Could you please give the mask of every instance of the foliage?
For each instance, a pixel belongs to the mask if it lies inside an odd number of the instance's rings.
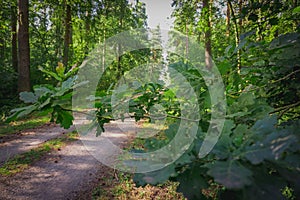
[[[115,172],[111,169],[107,169],[106,172],[100,175],[101,176],[100,181],[97,186],[92,193],[92,198],[96,200],[117,199],[167,199],[165,200],[176,199],[181,200],[185,199],[181,193],[176,192],[176,188],[178,187],[178,182],[173,182],[169,181],[163,184],[160,184],[156,186],[148,185],[144,187],[140,187],[136,186],[132,179],[132,175],[120,172]]]
[[[283,8],[277,7],[267,7],[266,1],[262,3],[266,13],[260,14],[266,21],[249,26],[250,30],[241,35],[239,46],[228,46],[225,50],[223,56],[218,59],[216,63],[222,74],[226,85],[228,109],[227,119],[222,135],[211,153],[205,159],[198,159],[197,152],[202,143],[204,133],[200,132],[191,149],[180,159],[160,171],[136,175],[136,181],[140,184],[145,184],[149,179],[153,183],[163,182],[170,177],[181,182],[185,195],[192,199],[200,199],[204,196],[198,191],[207,188],[211,179],[225,187],[224,191],[219,190],[219,199],[249,199],[256,193],[255,199],[284,199],[282,190],[287,187],[289,192],[293,191],[293,195],[299,196],[299,161],[299,135],[297,130],[299,126],[299,97],[298,93],[299,83],[299,34],[291,33],[292,29],[281,29],[288,24],[293,24],[293,20],[288,17],[292,8],[288,6]],[[280,36],[268,31],[265,27],[271,26],[274,21],[274,16],[284,23],[276,27],[277,33],[283,33]],[[242,67],[240,72],[234,69],[238,50],[242,50]],[[262,6],[258,3],[255,11],[245,6],[244,11],[253,16]],[[184,11],[185,2],[173,1]],[[178,20],[184,20],[184,12],[180,12]],[[176,128],[169,126],[168,132],[176,132]],[[278,12],[284,12],[284,18],[278,18]],[[205,120],[198,124],[205,130]],[[196,75],[187,71],[186,75],[191,77]],[[207,113],[201,113],[202,118],[206,119]],[[185,26],[179,28],[182,32],[186,32]],[[253,28],[259,28],[259,32],[253,32]],[[262,35],[263,30],[263,38],[257,41],[258,37]],[[187,17],[193,16],[189,11]],[[276,13],[271,9],[279,9]],[[263,40],[267,35],[268,39]]]
[[[140,184],[144,184],[149,180],[155,181],[150,183],[164,182],[170,175],[175,180],[180,181],[183,187],[186,185],[194,185],[197,189],[183,189],[183,193],[189,196],[193,199],[202,197],[198,189],[206,189],[211,178],[215,181],[225,186],[227,192],[232,189],[240,192],[235,192],[238,199],[248,196],[254,192],[263,198],[273,199],[282,198],[281,189],[288,185],[294,189],[297,194],[299,186],[298,178],[299,174],[297,167],[299,163],[297,158],[299,150],[299,136],[296,131],[299,126],[299,122],[293,124],[292,126],[276,127],[276,116],[270,117],[266,116],[252,125],[247,119],[241,124],[239,117],[251,119],[256,111],[250,108],[257,102],[249,100],[249,94],[246,100],[251,103],[246,108],[250,110],[251,116],[245,112],[236,112],[232,119],[227,120],[221,137],[209,156],[203,159],[197,157],[199,148],[202,142],[203,133],[198,134],[198,139],[193,143],[194,147],[171,165],[162,170],[142,175],[138,175],[136,181]],[[168,131],[175,130],[170,127]],[[277,185],[272,184],[275,180]],[[239,105],[236,103],[234,109]],[[244,107],[242,102],[240,108]]]
[[[174,69],[186,78],[196,93],[199,107],[200,120],[197,135],[192,144],[178,160],[158,171],[135,175],[134,180],[139,185],[163,183],[169,179],[180,182],[178,189],[190,199],[214,198],[229,199],[267,199],[300,198],[299,156],[300,100],[300,72],[299,65],[300,61],[299,6],[291,1],[224,1],[210,5],[214,15],[207,16],[207,11],[203,10],[201,1],[174,0],[175,29],[189,35],[196,35],[200,44],[204,40],[206,28],[205,21],[209,16],[212,22],[212,41],[213,57],[226,85],[227,105],[227,114],[224,128],[218,142],[206,157],[200,159],[198,155],[212,116],[210,94],[203,78],[188,61],[180,58],[181,55],[168,55],[169,69]],[[166,130],[161,130],[155,137],[139,140],[139,148],[131,151],[150,152],[170,144],[178,130],[182,117],[180,106],[182,99],[176,97],[175,92],[161,84],[151,82],[139,86],[132,91],[125,87],[116,87],[120,78],[136,66],[154,61],[161,63],[162,51],[153,49],[146,49],[139,51],[127,52],[109,64],[100,81],[96,95],[88,98],[95,101],[97,119],[96,123],[100,125],[99,135],[104,131],[104,124],[114,120],[132,116],[136,121],[148,119],[156,121],[150,110],[158,103],[166,113],[163,117],[167,118]],[[8,121],[14,120],[38,110],[51,113],[52,119],[66,128],[71,126],[73,118],[71,113],[70,102],[73,95],[72,89],[87,83],[74,84],[77,78],[75,74],[78,68],[70,68],[59,63],[56,69],[52,69],[53,63],[62,57],[62,45],[59,41],[63,34],[63,22],[59,19],[64,16],[63,9],[49,1],[41,2],[37,6],[31,9],[39,11],[31,15],[33,21],[45,20],[37,26],[32,26],[33,72],[41,65],[42,76],[33,73],[37,82],[50,81],[58,85],[47,84],[34,86],[33,92],[22,92],[19,98],[29,106],[14,109]],[[73,9],[73,17],[72,26],[75,31],[73,38],[71,64],[80,63],[87,56],[87,52],[100,40],[106,46],[106,38],[127,29],[144,26],[146,17],[143,5],[139,2],[134,6],[125,1],[93,1],[92,5],[86,2],[69,1]],[[128,102],[130,116],[126,116],[122,109],[113,115],[111,94],[116,94],[119,99]],[[227,21],[221,11],[226,2],[231,7]],[[161,41],[159,28],[152,33],[157,36],[152,42],[159,44]],[[1,24],[6,31],[8,18]],[[1,30],[0,34],[7,40],[6,32]],[[33,46],[41,43],[43,48]],[[179,48],[191,48],[187,45]],[[122,46],[113,46],[120,50]],[[88,29],[87,24],[93,24]],[[213,191],[210,196],[207,191]],[[197,56],[200,52],[193,52]]]
[[[56,68],[56,73],[41,68],[41,72],[42,71],[48,74],[59,81],[57,87],[47,84],[34,86],[34,92],[20,92],[20,99],[25,103],[29,103],[30,105],[23,107],[14,109],[10,112],[14,113],[6,119],[9,122],[27,115],[35,111],[47,110],[48,113],[51,113],[51,121],[61,124],[65,128],[69,128],[72,123],[73,117],[69,109],[71,98],[73,94],[71,90],[87,82],[83,82],[79,84],[74,84],[77,77],[74,73],[79,69],[74,67],[65,73],[65,68],[62,63],[58,63],[58,65]]]
[[[48,116],[38,114],[40,115],[35,114],[37,115],[29,116],[29,117],[22,120],[20,118],[18,121],[14,121],[8,124],[2,124],[0,125],[1,129],[0,132],[0,136],[4,136],[16,133],[20,131],[33,128],[38,127],[50,121],[50,117]]]

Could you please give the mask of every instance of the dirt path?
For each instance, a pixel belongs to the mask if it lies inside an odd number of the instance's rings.
[[[105,173],[108,168],[104,166],[88,152],[80,140],[72,143],[66,147],[45,157],[44,159],[37,162],[23,172],[10,177],[0,177],[0,199],[27,199],[38,200],[49,199],[54,200],[59,199],[86,199],[89,195],[92,185],[96,183],[101,173]],[[122,146],[128,139],[127,134],[118,128],[116,123],[107,125],[105,134],[114,144]],[[134,126],[131,122],[126,125],[129,126]],[[2,147],[0,147],[1,152]],[[84,198],[80,197],[85,196]]]
[[[0,185],[1,199],[66,199],[67,196],[72,199],[71,193],[79,189],[94,178],[99,164],[97,160],[90,156],[88,152],[84,148],[80,141],[76,141],[76,142],[55,153],[36,163],[31,167],[23,172],[15,175],[15,176],[7,178],[0,178],[1,182]]]
[[[1,144],[0,145],[0,166],[6,161],[10,158],[18,154],[20,154],[30,150],[31,149],[35,148],[42,143],[46,141],[57,137],[65,133],[70,132],[75,129],[74,127],[70,128],[71,129],[66,130],[55,124],[46,124],[46,125],[39,127],[35,129],[31,129],[24,131],[20,132],[22,133],[12,137],[10,137],[8,141],[3,140]]]

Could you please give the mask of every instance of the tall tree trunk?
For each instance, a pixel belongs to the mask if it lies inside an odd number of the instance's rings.
[[[103,39],[104,37],[103,42],[102,57],[102,73],[104,73],[105,69],[106,62],[105,58],[106,50],[106,35],[105,30],[104,28],[103,35]]]
[[[208,0],[203,0],[203,10],[205,11],[204,13],[207,26],[207,30],[205,32],[205,64],[207,69],[211,69],[212,67],[212,60],[211,55],[212,57],[211,39],[211,8],[212,0],[211,1],[211,2]]]
[[[242,33],[242,27],[243,23],[242,12],[243,4],[243,0],[239,0],[239,32]]]
[[[89,46],[91,38],[90,33],[91,28],[90,25],[91,21],[92,5],[92,1],[90,0],[86,0],[85,2],[86,6],[85,15],[85,44],[86,42],[85,51],[85,55],[88,55],[89,51]]]
[[[293,20],[294,24],[293,22],[294,26],[294,31],[296,32],[298,25],[299,27],[300,22],[299,18],[295,18],[297,19]],[[293,8],[299,7],[298,6],[298,1],[297,0],[293,0]]]
[[[231,0],[228,0],[228,6],[229,6],[234,23],[235,33],[236,46],[237,48],[240,42],[240,38],[239,29],[237,21],[234,10],[232,5]],[[241,64],[241,50],[238,50],[237,55],[237,70],[238,74],[240,74]]]
[[[6,48],[5,39],[5,33],[1,31],[0,34],[0,66],[1,66],[5,65],[3,63],[5,56],[5,46]],[[3,3],[0,3],[0,19],[4,21],[5,17],[5,12],[4,14],[5,7]]]
[[[118,80],[122,77],[123,73],[122,64],[121,66],[122,56],[122,46],[119,42],[117,46],[118,61],[117,65],[118,71],[117,78]],[[120,6],[120,12],[119,23],[120,33],[123,29],[123,24],[124,10],[124,6],[123,2],[124,4],[123,0],[119,6]]]
[[[185,47],[186,50],[185,55],[188,56],[189,48],[189,39],[188,41],[189,37],[188,33],[189,35],[189,33],[187,20],[187,18],[185,22],[186,36],[186,49]]]
[[[15,72],[18,72],[18,57],[17,40],[17,10],[15,2],[11,4],[11,29],[12,37],[11,41],[12,49],[12,67],[14,68]]]
[[[6,48],[5,39],[4,37],[1,33],[0,35],[0,65],[3,65],[3,63],[5,56],[5,46]]]
[[[65,25],[64,42],[64,48],[63,59],[63,63],[65,67],[68,67],[69,58],[70,54],[70,46],[72,38],[72,27],[71,22],[72,18],[71,13],[71,7],[68,1],[66,0],[65,3],[66,10],[65,13]]]
[[[258,30],[257,39],[255,40],[260,41],[264,40],[263,29],[264,29],[263,27],[263,23],[264,19],[262,18],[264,18],[263,13],[261,7],[259,7],[258,10],[258,16],[257,23],[258,21],[257,32]],[[258,0],[258,2],[261,6],[263,4],[263,0]]]
[[[230,15],[231,11],[230,13],[230,7],[229,3],[227,3],[226,18],[226,36],[229,37],[230,35],[230,21],[231,13]]]
[[[29,12],[28,10],[29,4],[28,0],[19,0],[18,3],[18,21],[19,25],[18,36],[18,54],[19,58],[18,73],[18,92],[29,91],[30,91],[30,56],[29,35]]]

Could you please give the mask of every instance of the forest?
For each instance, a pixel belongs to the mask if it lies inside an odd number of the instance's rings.
[[[25,199],[17,192],[9,194],[9,181],[19,179],[44,160],[50,159],[46,155],[54,155],[80,140],[95,158],[110,169],[100,171],[96,179],[104,179],[88,188],[90,195],[83,199],[242,199],[268,200],[281,199],[295,200],[300,198],[300,5],[297,0],[170,0],[172,25],[169,31],[159,27],[149,27],[148,23],[147,0],[0,0],[0,155],[0,199]],[[29,151],[9,154],[8,148],[18,140],[27,140],[26,129],[34,133],[41,128],[54,128],[70,133],[60,138],[43,142]],[[123,153],[114,154],[116,150],[101,139],[118,125],[123,134],[130,130],[125,123],[134,123],[135,135],[129,137],[121,148]],[[96,157],[104,155],[108,157],[118,156],[112,162]],[[44,199],[29,192],[28,199]],[[22,182],[15,181],[12,186],[19,187]],[[60,196],[56,198],[65,200],[67,196]],[[82,118],[88,123],[80,125]],[[100,164],[95,162],[91,168]],[[62,159],[54,161],[61,163]],[[91,137],[94,141],[89,143]]]

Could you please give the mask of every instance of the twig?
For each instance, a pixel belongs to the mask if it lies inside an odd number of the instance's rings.
[[[158,119],[162,119],[166,117],[177,119],[185,120],[188,121],[199,122],[200,119],[191,119],[183,117],[178,117],[170,115],[165,115],[162,117],[155,117]],[[125,116],[120,118],[114,118],[103,116],[101,118],[113,121],[120,120],[124,119],[133,118],[136,116],[134,115],[127,115],[129,116]],[[76,110],[66,109],[62,109],[66,111],[74,112],[87,115],[93,117],[95,117],[95,115],[90,114],[86,112]],[[145,115],[142,117],[149,118],[154,117],[154,115]]]
[[[258,86],[252,89],[248,90],[248,92],[255,91],[255,90],[269,86],[269,84],[273,84],[279,82],[288,78],[294,74],[298,73],[299,71],[300,73],[300,69],[295,71],[294,71],[279,79],[271,82],[271,81],[267,84],[263,85],[259,87]],[[227,94],[228,96],[233,95],[239,94],[245,92],[244,90],[236,92],[232,93],[229,93]]]
[[[281,118],[285,112],[286,112],[290,109],[298,106],[299,104],[300,106],[300,101],[298,102],[297,102],[293,104],[287,105],[276,109],[272,112],[269,114],[273,114],[281,111],[281,113],[280,113],[278,118]]]
[[[285,76],[275,81],[274,81],[270,83],[275,83],[279,82],[288,78],[294,74],[298,73],[299,71],[300,73],[300,69],[299,69],[295,71],[294,71],[289,74],[288,74]]]

